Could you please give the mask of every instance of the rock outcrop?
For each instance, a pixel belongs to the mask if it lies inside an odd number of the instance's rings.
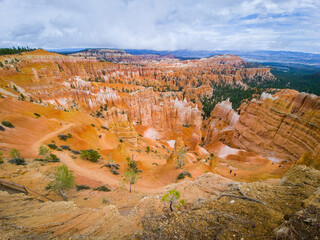
[[[283,90],[273,96],[269,94],[262,94],[260,100],[253,100],[241,106],[241,112],[239,120],[235,128],[235,133],[232,140],[236,146],[259,153],[263,155],[273,155],[278,158],[293,161],[297,160],[307,151],[315,155],[320,144],[320,97],[313,95],[302,93],[292,90]]]
[[[205,141],[206,144],[210,144],[220,140],[221,141],[226,142],[224,141],[230,142],[231,139],[233,135],[235,127],[239,119],[239,115],[234,111],[232,107],[232,103],[231,103],[228,98],[227,100],[217,104],[211,114],[209,121],[209,127],[207,135]]]
[[[135,146],[137,146],[137,137],[138,135],[134,128],[133,124],[127,121],[123,121],[125,122],[111,122],[113,123],[109,124],[109,128],[110,132],[116,134],[116,135],[120,140],[125,141]]]

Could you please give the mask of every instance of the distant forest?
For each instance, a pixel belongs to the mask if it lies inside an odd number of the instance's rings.
[[[277,77],[277,81],[265,82],[260,84],[252,83],[247,83],[252,87],[267,88],[271,88],[286,89],[284,88],[294,89],[300,92],[312,93],[320,96],[320,69],[317,67],[310,66],[298,64],[280,64],[271,63],[263,65],[268,65],[271,69],[272,74]]]
[[[26,47],[14,47],[12,48],[0,48],[0,55],[4,55],[17,54],[23,52],[37,50],[32,48]]]
[[[210,98],[205,97],[201,99],[202,104],[204,113],[203,117],[206,118],[210,116],[212,110],[214,109],[215,105],[229,98],[232,103],[232,106],[234,110],[238,109],[243,101],[247,99],[251,100],[255,94],[259,95],[263,92],[268,90],[266,89],[254,87],[251,87],[247,89],[238,86],[234,86],[227,84],[213,84],[213,96]]]
[[[234,86],[226,84],[213,84],[213,96],[210,98],[204,98],[201,100],[203,105],[204,117],[205,118],[209,117],[216,104],[229,98],[234,110],[238,109],[243,101],[252,99],[255,95],[259,95],[263,92],[274,92],[273,89],[293,89],[302,92],[313,94],[320,96],[320,69],[311,66],[301,65],[282,65],[276,64],[276,66],[271,66],[271,72],[277,79],[273,81],[265,81],[263,82],[242,80],[250,87],[246,89],[239,86]]]

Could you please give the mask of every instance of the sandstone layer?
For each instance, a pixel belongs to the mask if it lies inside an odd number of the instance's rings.
[[[300,93],[292,90],[283,90],[272,96],[269,94],[263,94],[259,100],[253,100],[241,106],[241,112],[239,120],[235,128],[235,132],[232,140],[235,145],[242,148],[266,155],[272,156],[274,153],[274,157],[287,160],[294,161],[298,160],[304,152],[310,152],[318,156],[320,141],[320,97],[304,93]]]

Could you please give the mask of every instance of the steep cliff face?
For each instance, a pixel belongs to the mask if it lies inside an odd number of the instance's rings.
[[[232,103],[231,103],[228,98],[227,100],[217,104],[211,114],[209,121],[209,127],[206,139],[205,138],[205,143],[208,144],[214,143],[217,141],[229,142],[231,139],[233,135],[235,127],[239,119],[239,115],[232,109]]]
[[[236,146],[265,155],[273,155],[278,158],[295,161],[305,152],[310,152],[315,154],[320,143],[320,97],[304,93],[299,93],[292,90],[283,90],[273,96],[264,93],[259,100],[253,100],[241,106],[241,112],[239,120],[235,128],[235,133],[232,140]]]

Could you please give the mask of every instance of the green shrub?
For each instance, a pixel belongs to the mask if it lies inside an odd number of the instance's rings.
[[[50,154],[48,158],[46,159],[50,162],[60,162],[60,159],[54,154]]]
[[[191,178],[192,177],[190,173],[186,171],[184,171],[180,173],[177,177],[178,180],[183,179],[186,177],[186,176]]]
[[[4,127],[0,125],[0,131],[5,131],[5,128]]]
[[[110,192],[111,190],[109,188],[104,185],[98,187],[93,189],[95,191],[99,191]]]
[[[56,149],[59,147],[55,144],[47,144],[47,146],[51,149]]]
[[[34,161],[38,161],[43,162],[48,160],[40,158],[39,158],[35,158]]]
[[[100,157],[101,157],[99,153],[96,151],[92,149],[88,149],[90,150],[81,150],[80,158],[91,161],[92,162],[97,162]]]
[[[180,198],[180,192],[176,190],[171,190],[160,199],[164,202],[165,202],[169,203],[169,207],[172,213],[176,209],[180,207],[185,205],[185,203],[184,199],[179,200]]]
[[[67,136],[68,138],[72,138],[72,134],[70,133],[68,133]]]
[[[147,154],[149,154],[150,150],[151,150],[149,146],[147,146],[146,149]]]
[[[80,151],[72,150],[71,151],[72,153],[76,155],[80,155],[82,153]]]
[[[67,191],[69,191],[74,185],[74,178],[73,174],[68,168],[66,165],[61,165],[63,166],[58,166],[55,170],[55,171],[51,176],[53,180],[50,182],[47,188],[52,190],[55,191],[62,196],[64,200],[67,200]]]
[[[61,134],[57,136],[59,137],[58,138],[63,141],[66,141],[68,137],[69,136]]]
[[[7,121],[3,121],[1,122],[3,126],[10,128],[14,128],[15,127],[11,122]]]
[[[138,161],[136,161],[132,158],[131,160],[130,157],[128,157],[126,158],[128,169],[128,170],[132,169],[135,173],[138,173],[139,172],[138,165]]]
[[[71,150],[70,146],[66,145],[61,145],[60,147],[61,149],[71,151]]]
[[[16,158],[18,159],[13,159],[9,160],[9,164],[10,163],[18,165],[26,165],[25,159],[23,158]]]
[[[37,113],[34,113],[34,114],[37,118],[40,117],[41,117],[41,115]]]
[[[40,146],[39,149],[39,155],[42,156],[47,156],[48,152],[49,154],[49,149],[44,146]]]
[[[90,187],[86,185],[76,185],[76,190],[78,191],[90,189]]]
[[[9,160],[9,164],[10,163],[18,165],[26,165],[24,158],[20,158],[20,153],[17,149],[13,148],[10,152],[11,160]]]
[[[20,158],[20,153],[17,149],[13,148],[10,152],[11,153],[9,153],[12,159],[16,159]]]

